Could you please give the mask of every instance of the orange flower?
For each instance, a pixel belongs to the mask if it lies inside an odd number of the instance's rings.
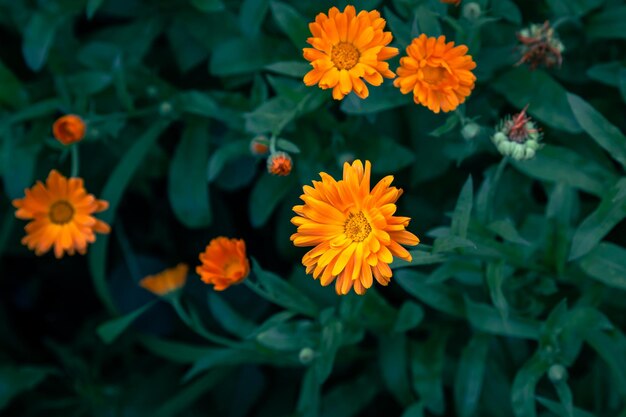
[[[394,85],[399,88],[404,95],[413,91],[415,104],[422,104],[437,114],[441,110],[448,112],[457,108],[471,94],[476,78],[471,71],[476,65],[471,56],[467,55],[468,49],[465,45],[454,46],[454,42],[445,43],[445,36],[429,37],[423,34],[413,40],[406,50],[408,56],[401,58],[398,70],[398,78],[394,81]]]
[[[250,143],[250,152],[254,155],[265,155],[269,151],[268,140],[265,136],[260,135],[252,139]]]
[[[188,271],[188,265],[180,262],[176,267],[167,269],[157,274],[144,277],[139,283],[140,286],[156,295],[161,296],[174,292],[184,286],[186,282]]]
[[[314,48],[303,48],[304,58],[311,62],[312,70],[304,76],[304,82],[308,87],[317,84],[323,89],[333,88],[333,99],[340,100],[352,91],[360,98],[368,97],[369,91],[362,79],[375,86],[382,85],[383,77],[388,78],[396,77],[386,61],[399,53],[397,48],[387,47],[393,38],[391,32],[383,32],[386,23],[378,11],[362,11],[357,14],[354,6],[348,5],[342,13],[335,6],[329,10],[328,15],[321,13],[316,16],[315,22],[308,24],[312,35],[307,41]]]
[[[405,230],[411,218],[393,216],[396,210],[396,203],[403,190],[390,186],[394,176],[386,176],[370,191],[371,164],[367,160],[364,167],[359,159],[351,164],[345,163],[343,169],[343,179],[337,181],[325,172],[320,173],[322,181],[313,181],[313,187],[304,186],[301,198],[305,204],[292,207],[297,216],[290,221],[299,228],[290,238],[297,247],[315,246],[301,259],[307,274],[312,274],[315,279],[320,279],[321,285],[326,286],[336,279],[335,289],[338,294],[347,294],[353,286],[356,293],[362,295],[371,287],[374,278],[382,285],[387,285],[393,275],[389,265],[395,256],[408,261],[412,259],[410,253],[400,245],[417,245],[420,241],[415,235]]]
[[[292,169],[293,163],[291,157],[287,153],[279,151],[269,156],[267,160],[267,168],[269,173],[273,175],[281,176],[285,176],[289,175]]]
[[[249,261],[246,256],[246,250],[245,241],[238,239],[229,239],[225,237],[219,237],[212,240],[206,248],[204,252],[198,256],[202,264],[196,267],[196,272],[200,275],[203,282],[214,285],[214,290],[219,291],[224,290],[230,286],[241,282],[248,276],[250,269]]]
[[[25,198],[13,200],[13,204],[17,209],[15,214],[18,219],[33,220],[24,227],[27,234],[21,241],[38,255],[42,255],[50,250],[54,244],[55,257],[62,258],[65,252],[72,256],[77,250],[81,255],[86,253],[87,244],[95,241],[94,232],[101,233],[110,233],[110,227],[104,222],[93,217],[93,213],[101,212],[108,208],[108,202],[97,199],[86,191],[81,178],[66,178],[54,169],[49,174],[45,185],[39,181],[30,189],[25,189]]]
[[[78,142],[84,138],[86,130],[85,122],[77,115],[70,114],[61,117],[54,122],[53,129],[54,137],[60,142],[65,145],[69,145],[73,143]]]
[[[455,4],[453,5],[458,6],[461,2],[461,0],[439,0],[443,3],[450,4]]]

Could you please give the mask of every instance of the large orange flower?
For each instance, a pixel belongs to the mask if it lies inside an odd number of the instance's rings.
[[[180,262],[176,267],[167,269],[157,274],[144,277],[139,283],[140,286],[158,296],[163,296],[176,291],[185,285],[188,272],[188,265]]]
[[[392,41],[392,32],[383,32],[386,23],[378,11],[362,11],[357,14],[354,6],[348,5],[342,13],[335,6],[329,10],[328,15],[321,13],[317,15],[315,21],[309,25],[312,36],[307,41],[314,48],[303,48],[304,58],[311,62],[313,69],[305,75],[304,82],[308,87],[317,84],[323,89],[333,88],[333,98],[340,100],[352,91],[361,98],[368,97],[369,91],[362,79],[375,86],[382,85],[383,77],[392,78],[396,76],[389,68],[389,64],[385,61],[399,53],[398,49],[386,46]]]
[[[204,252],[199,255],[199,259],[203,263],[195,269],[200,276],[203,282],[214,285],[214,290],[219,291],[224,290],[230,286],[241,282],[248,276],[250,269],[249,261],[246,256],[246,249],[245,242],[240,239],[229,239],[225,237],[219,237],[210,241]]]
[[[448,112],[457,108],[471,94],[476,78],[471,71],[477,66],[468,53],[468,46],[460,45],[455,47],[453,42],[445,43],[445,36],[429,37],[423,34],[413,40],[406,50],[408,56],[401,58],[398,70],[398,78],[394,81],[394,85],[399,88],[403,94],[413,92],[415,103],[424,105],[437,114],[441,110]]]
[[[393,275],[389,265],[395,256],[408,261],[413,258],[402,245],[417,245],[420,241],[415,235],[405,230],[411,218],[393,216],[396,210],[396,203],[403,190],[390,186],[394,176],[384,178],[370,191],[370,180],[371,164],[367,160],[364,167],[359,159],[351,164],[345,163],[343,169],[343,179],[337,181],[325,172],[320,173],[322,181],[313,181],[313,187],[304,185],[301,198],[305,204],[292,208],[298,215],[290,221],[299,228],[291,237],[294,244],[301,247],[314,246],[312,250],[305,254],[302,261],[307,273],[312,273],[315,279],[319,279],[324,287],[336,279],[335,289],[338,294],[347,294],[353,286],[356,294],[363,294],[372,285],[374,277],[382,285],[387,285]]]
[[[27,234],[21,241],[38,255],[46,254],[54,244],[54,253],[57,258],[61,258],[66,252],[72,256],[77,250],[81,255],[86,253],[87,244],[95,241],[94,232],[103,233],[109,233],[110,227],[104,222],[93,217],[93,214],[108,209],[108,202],[97,199],[86,191],[81,178],[66,178],[54,169],[49,174],[45,185],[39,181],[31,189],[25,189],[25,198],[13,200],[13,204],[17,209],[15,214],[18,219],[33,220],[24,227]]]

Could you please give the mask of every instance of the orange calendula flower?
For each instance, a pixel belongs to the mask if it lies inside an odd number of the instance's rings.
[[[158,296],[163,296],[173,292],[183,287],[186,283],[189,266],[183,263],[179,263],[176,267],[167,269],[157,274],[144,277],[139,283],[140,286]]]
[[[39,181],[30,189],[25,189],[25,198],[13,200],[13,204],[17,209],[15,214],[18,219],[33,220],[25,226],[26,235],[21,241],[38,255],[46,254],[54,245],[54,253],[57,258],[61,258],[66,252],[72,256],[76,251],[82,254],[86,253],[87,244],[95,241],[95,233],[110,233],[110,226],[92,216],[96,213],[108,209],[108,202],[97,199],[86,191],[81,178],[66,178],[55,170],[51,170],[45,185]]]
[[[196,267],[196,271],[200,276],[203,282],[214,285],[214,290],[219,291],[224,290],[230,286],[242,282],[248,275],[250,271],[249,261],[246,256],[246,249],[245,242],[240,239],[229,239],[225,237],[219,237],[212,240],[206,248],[204,252],[198,256],[202,264]]]
[[[384,32],[386,23],[378,11],[362,11],[357,14],[354,6],[347,5],[342,13],[335,6],[329,10],[328,15],[321,13],[316,16],[315,22],[308,24],[312,35],[307,41],[314,48],[303,48],[304,58],[311,62],[312,70],[305,75],[304,82],[307,86],[319,85],[322,89],[333,88],[333,99],[341,100],[352,91],[360,98],[368,97],[369,91],[362,79],[375,86],[382,85],[383,78],[392,78],[396,75],[389,69],[389,65],[386,61],[399,53],[397,48],[387,46],[393,39],[391,32]]]
[[[86,125],[82,118],[76,115],[71,114],[63,116],[56,120],[53,126],[53,135],[58,141],[65,145],[69,145],[78,142],[84,138],[86,130]]]
[[[420,240],[406,229],[411,218],[394,216],[396,203],[403,190],[390,186],[394,176],[384,177],[374,188],[370,190],[371,163],[367,160],[364,167],[359,159],[351,164],[345,163],[343,169],[343,179],[337,181],[325,172],[320,173],[322,181],[313,181],[313,187],[304,185],[302,198],[304,204],[293,207],[298,216],[292,218],[291,222],[298,227],[297,232],[290,237],[296,247],[315,247],[303,256],[302,262],[309,274],[326,286],[336,280],[335,289],[338,294],[347,294],[353,286],[356,293],[362,295],[371,287],[374,278],[382,285],[387,285],[393,274],[389,266],[395,256],[408,261],[413,260],[410,254],[402,245],[416,246]]]
[[[292,159],[287,153],[279,151],[269,156],[267,160],[267,168],[269,173],[273,175],[281,176],[285,176],[289,175],[292,169],[293,165]]]
[[[413,40],[406,50],[408,56],[401,58],[398,70],[398,77],[393,84],[401,89],[402,94],[413,93],[415,103],[425,106],[437,114],[441,111],[448,112],[457,108],[472,92],[476,78],[472,72],[476,65],[471,56],[467,55],[468,49],[465,45],[454,46],[454,42],[445,43],[445,36],[429,37],[423,34]]]

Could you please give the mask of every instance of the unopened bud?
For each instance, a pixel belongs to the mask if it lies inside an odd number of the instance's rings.
[[[293,166],[293,162],[291,157],[287,153],[279,151],[269,156],[267,160],[267,168],[269,173],[273,175],[281,176],[285,176],[289,175],[291,171]]]
[[[171,103],[167,101],[163,102],[162,102],[159,107],[159,112],[161,116],[166,116],[170,114],[173,110],[173,107]]]
[[[467,19],[471,21],[474,21],[481,17],[482,12],[479,4],[474,2],[471,2],[464,5],[462,11],[463,16]]]
[[[304,365],[306,365],[312,362],[315,357],[315,351],[309,347],[305,347],[300,350],[299,354],[299,358],[300,362]]]
[[[252,139],[250,143],[250,152],[255,155],[266,155],[269,150],[268,141],[267,137],[263,135],[259,135]]]
[[[567,380],[568,376],[568,373],[565,367],[559,364],[554,364],[549,368],[548,372],[548,376],[551,381],[555,383],[557,382],[561,382]]]
[[[481,127],[477,124],[473,122],[469,122],[471,123],[468,123],[462,128],[461,133],[462,137],[466,140],[470,140],[475,138],[479,133],[481,129]]]

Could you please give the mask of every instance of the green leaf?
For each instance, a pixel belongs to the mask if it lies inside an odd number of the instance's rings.
[[[593,66],[587,70],[587,76],[594,80],[613,87],[618,87],[620,80],[620,73],[625,67],[623,63],[619,61],[611,61],[605,63],[597,64]]]
[[[591,277],[599,281],[612,288],[616,288],[626,290],[626,250],[619,246],[609,243],[600,243],[595,249],[581,259],[579,263],[581,268]]]
[[[380,112],[406,105],[412,102],[410,98],[398,92],[398,89],[393,86],[391,82],[387,82],[378,87],[373,87],[369,88],[369,96],[365,99],[361,99],[353,93],[344,98],[341,105],[341,110],[347,114],[360,115]]]
[[[591,39],[626,39],[626,31],[623,30],[623,22],[626,21],[626,6],[619,7],[614,7],[593,15],[587,23],[585,32]]]
[[[394,277],[396,282],[407,292],[421,301],[425,304],[437,310],[454,316],[465,317],[465,307],[462,295],[456,290],[449,286],[434,283],[432,284],[425,284],[427,277],[417,272],[403,269],[395,272]]]
[[[492,302],[497,309],[500,315],[505,319],[508,317],[508,304],[502,289],[505,277],[503,270],[504,268],[504,262],[496,262],[488,263],[486,269],[486,280]]]
[[[262,269],[256,260],[253,259],[253,270],[261,287],[264,289],[269,301],[295,312],[298,312],[307,316],[316,317],[318,313],[318,307],[309,297],[298,290],[286,281],[273,273]]]
[[[404,21],[392,11],[389,7],[385,6],[383,15],[386,19],[389,26],[389,30],[393,33],[394,39],[400,46],[404,47],[408,46],[411,42],[411,33],[410,24]]]
[[[622,178],[608,192],[603,198],[597,208],[587,217],[583,221],[578,227],[572,239],[572,247],[569,259],[572,260],[584,255],[594,248],[614,227],[626,217],[626,178]]]
[[[287,4],[277,1],[272,1],[270,3],[273,16],[281,30],[288,36],[296,48],[300,49],[307,44],[306,43],[307,38],[311,36],[311,34],[308,28],[308,24],[305,20],[294,8]]]
[[[20,81],[9,68],[4,65],[2,61],[0,61],[0,103],[10,108],[20,108],[26,105],[28,101],[28,93]]]
[[[540,396],[536,396],[537,401],[545,407],[552,413],[560,417],[567,417],[568,415],[565,409],[561,404],[546,398]],[[595,415],[586,411],[574,407],[573,414],[574,417],[596,417]]]
[[[207,350],[204,356],[196,361],[186,374],[182,378],[183,383],[187,382],[199,375],[207,371],[215,370],[215,368],[239,365],[243,363],[251,364],[253,363],[262,362],[257,351],[247,349],[245,350],[221,348],[212,348]]]
[[[514,413],[516,417],[536,417],[535,396],[535,390],[538,382],[550,366],[542,357],[537,354],[527,361],[517,373],[513,382],[511,398]]]
[[[205,172],[209,156],[209,145],[208,124],[203,121],[190,121],[187,126],[175,151],[171,161],[168,180],[168,195],[171,206],[178,220],[188,228],[204,228],[212,223],[212,214],[209,202],[209,192]]]
[[[55,372],[52,368],[29,366],[16,366],[5,364],[0,367],[0,410],[5,409],[16,396],[22,393],[33,389],[42,382],[49,376]]]
[[[157,300],[148,303],[137,309],[125,315],[108,321],[98,326],[96,330],[98,335],[106,344],[110,344],[117,338],[140,316],[153,306],[155,305]]]
[[[567,91],[549,75],[542,70],[529,71],[525,68],[516,68],[505,73],[490,84],[498,92],[506,97],[509,102],[520,109],[528,105],[528,113],[535,117],[542,122],[554,128],[572,133],[579,133],[581,129],[574,116],[567,100]],[[540,151],[538,155],[544,152]]]
[[[295,175],[290,175],[286,177],[280,176],[275,176],[264,173],[256,183],[251,193],[249,203],[249,216],[253,227],[257,228],[263,226],[268,220],[272,213],[278,205],[287,195],[297,181]]]
[[[190,3],[197,9],[201,11],[207,13],[216,12],[226,9],[222,1],[223,0],[190,0]]]
[[[435,239],[432,251],[433,255],[441,253],[446,253],[453,252],[457,249],[462,248],[476,248],[476,245],[471,241],[467,239],[461,237],[455,236],[443,236]]]
[[[482,388],[486,365],[488,349],[490,339],[489,336],[479,333],[474,336],[463,350],[456,374],[454,386],[454,399],[458,417],[470,417],[475,415],[478,406]]]
[[[191,364],[206,356],[213,348],[205,347],[198,345],[172,341],[151,336],[143,335],[138,337],[139,340],[146,349],[155,355],[172,362],[184,364]]]
[[[282,150],[286,152],[293,153],[297,154],[301,152],[298,146],[296,145],[292,142],[285,139],[279,138],[276,143],[277,147]]]
[[[227,164],[243,156],[250,155],[250,146],[249,142],[241,140],[236,141],[227,142],[214,151],[211,156],[207,168],[207,178],[209,182],[213,182],[222,171]]]
[[[460,121],[459,116],[455,113],[454,113],[447,117],[445,123],[436,129],[430,132],[429,135],[435,137],[439,137],[451,131],[458,125]]]
[[[418,393],[426,408],[434,414],[439,415],[443,414],[445,410],[445,406],[443,390],[443,371],[445,356],[445,350],[449,334],[447,330],[440,330],[435,332],[425,342],[413,345],[413,351],[411,357],[411,366],[412,384],[414,389]]]
[[[112,78],[111,74],[103,71],[86,71],[66,77],[67,88],[75,95],[80,96],[86,96],[98,93],[110,86],[112,82]]]
[[[413,404],[409,407],[405,409],[401,417],[424,417],[423,403],[422,402],[418,402]]]
[[[601,197],[606,191],[606,183],[614,183],[617,178],[603,167],[567,148],[549,145],[547,145],[537,153],[535,158],[525,161],[510,161],[519,170],[529,176],[541,180],[553,182],[560,182]],[[574,166],[578,168],[575,171],[570,168]]]
[[[320,337],[319,329],[309,320],[300,320],[295,321],[279,323],[274,326],[264,330],[256,335],[256,340],[262,345],[268,348],[280,351],[298,351],[304,348],[309,347],[316,346]]]
[[[322,397],[321,415],[325,417],[356,417],[363,414],[359,413],[368,406],[382,388],[382,384],[371,383],[379,375],[369,372],[363,372],[356,377],[339,384],[335,384],[333,388]]]
[[[488,229],[492,231],[505,240],[512,243],[515,243],[527,246],[531,245],[528,241],[523,238],[516,229],[511,219],[507,218],[508,219],[494,221],[487,226]]]
[[[266,101],[253,111],[245,114],[245,126],[247,131],[254,134],[261,134],[270,133],[279,134],[288,123],[297,115],[297,111],[292,100],[279,96]]]
[[[517,5],[511,0],[499,0],[490,3],[491,9],[491,13],[495,16],[503,17],[502,18],[518,25],[522,24],[522,18],[521,13]]]
[[[224,369],[217,369],[211,371],[202,377],[184,387],[176,394],[167,398],[157,410],[151,413],[151,417],[168,417],[183,414],[190,409],[193,403],[208,392],[224,378],[228,375],[228,370]]]
[[[440,26],[437,15],[426,5],[423,4],[418,7],[416,11],[417,23],[417,32],[426,34],[430,37],[436,37],[442,34],[441,26]]]
[[[113,220],[118,206],[125,190],[142,161],[150,149],[154,146],[160,135],[171,122],[161,119],[156,122],[140,137],[134,143],[125,153],[120,161],[110,174],[102,192],[100,198],[109,202],[109,209],[99,215],[102,220],[110,224]],[[89,267],[97,294],[109,312],[114,314],[116,310],[106,279],[106,260],[109,235],[101,235],[91,247],[88,256]]]
[[[399,144],[391,138],[381,137],[375,143],[367,145],[367,148],[363,149],[362,154],[364,159],[373,161],[372,166],[372,172],[377,174],[386,175],[396,172],[409,166],[415,161],[415,155],[411,150],[404,146]]]
[[[547,0],[548,4],[555,14],[560,16],[565,15],[581,16],[598,7],[605,1],[603,0]]]
[[[389,393],[401,404],[410,404],[414,399],[409,383],[409,376],[407,372],[408,364],[407,340],[405,334],[401,334],[385,335],[379,337],[378,350],[378,360],[381,371],[382,379]]]
[[[270,0],[244,0],[240,6],[239,23],[242,32],[251,38],[258,35],[262,24],[269,7]]]
[[[275,62],[288,60],[291,56],[289,45],[277,38],[265,37],[255,37],[251,39],[245,38],[234,38],[219,44],[214,50],[210,64],[210,71],[212,75],[219,76],[229,76],[250,73],[261,70],[266,66]]]
[[[307,72],[309,72],[312,68],[310,64],[306,62],[294,61],[283,61],[281,62],[275,62],[265,66],[266,70],[291,77],[298,78],[303,78]]]
[[[471,175],[465,183],[459,195],[452,219],[451,230],[451,234],[462,238],[466,238],[473,202],[473,183]]]
[[[330,375],[333,368],[337,352],[342,343],[343,327],[341,322],[334,318],[331,318],[328,323],[325,323],[323,328],[320,343],[320,355],[316,358],[314,367],[318,380],[321,385]]]
[[[319,415],[319,411],[321,392],[321,384],[318,379],[314,368],[309,368],[306,372],[303,379],[297,404],[297,408],[298,416],[305,417],[316,417]]]
[[[104,1],[105,0],[87,0],[86,9],[86,15],[88,20],[91,20]]]
[[[216,321],[226,330],[233,335],[245,338],[251,334],[255,328],[255,324],[235,310],[224,300],[222,296],[214,292],[208,292],[208,304],[211,312]]]
[[[412,257],[412,262],[407,262],[397,258],[393,261],[391,265],[392,269],[400,268],[410,266],[427,265],[445,262],[447,259],[446,255],[439,253],[433,253],[422,250],[412,250],[414,251],[409,251]]]
[[[49,51],[54,39],[57,26],[63,22],[59,16],[38,12],[32,15],[24,30],[24,36],[22,46],[22,52],[26,63],[29,68],[34,71],[39,71],[43,66],[47,59]]]
[[[418,326],[424,318],[424,312],[421,306],[414,302],[409,300],[404,302],[399,310],[397,319],[392,330],[397,333],[401,333],[406,332]]]
[[[466,297],[465,302],[466,312],[468,321],[476,328],[484,332],[492,334],[519,338],[528,339],[538,339],[539,335],[539,323],[533,320],[525,318],[509,316],[504,318],[493,308],[485,304],[475,303]]]
[[[16,137],[11,131],[11,135],[6,134],[3,143],[3,151],[0,155],[2,162],[4,192],[9,199],[23,198],[24,194],[24,189],[32,187],[34,178],[37,160],[41,147],[40,143],[36,143],[32,140],[26,140]],[[30,133],[43,134],[42,129],[36,128]]]

